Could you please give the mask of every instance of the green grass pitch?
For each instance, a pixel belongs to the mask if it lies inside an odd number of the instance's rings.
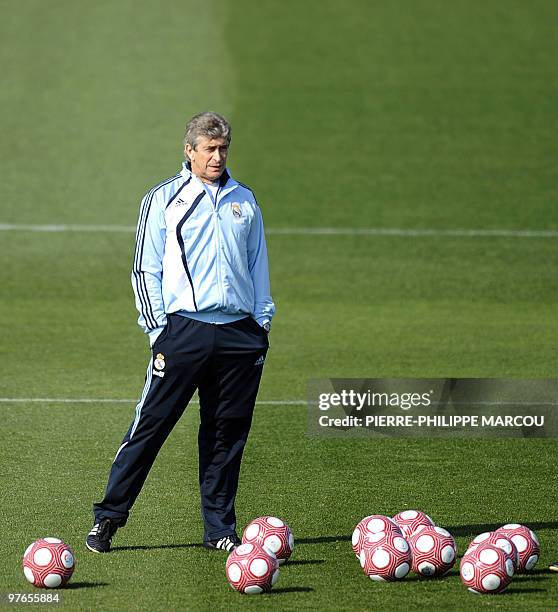
[[[305,228],[354,228],[552,230],[558,229],[556,158],[558,118],[555,91],[557,5],[547,0],[384,2],[357,0],[163,2],[22,0],[0,6],[0,47],[3,60],[0,112],[2,169],[0,224],[135,225],[140,197],[152,185],[175,172],[181,160],[181,134],[186,118],[206,108],[223,112],[233,123],[232,174],[253,187],[265,214],[276,314],[260,400],[304,400],[307,379],[333,377],[557,377],[557,238],[281,234],[270,230]],[[224,578],[225,556],[202,549],[197,483],[196,406],[192,404],[163,448],[125,529],[118,532],[111,555],[93,555],[85,551],[84,538],[91,524],[91,503],[101,497],[112,458],[132,417],[148,357],[147,342],[137,327],[129,276],[133,246],[132,232],[0,232],[0,319],[0,398],[90,398],[92,403],[0,401],[2,554],[0,593],[33,591],[21,572],[21,555],[32,539],[57,534],[75,549],[78,565],[62,606],[69,610],[370,610],[495,609],[548,610],[558,605],[558,577],[545,569],[558,558],[558,481],[556,440],[471,440],[321,439],[307,436],[303,405],[259,405],[244,461],[237,507],[240,526],[263,513],[284,517],[295,533],[295,551],[271,595],[249,598],[234,593]],[[518,576],[502,596],[475,597],[461,585],[456,566],[447,578],[429,581],[410,576],[398,584],[376,584],[364,577],[351,551],[350,536],[355,524],[368,513],[394,514],[405,508],[421,508],[454,534],[461,552],[477,533],[513,520],[530,525],[542,539],[542,558],[530,576]]]

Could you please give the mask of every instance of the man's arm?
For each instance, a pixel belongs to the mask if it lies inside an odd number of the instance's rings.
[[[139,313],[138,323],[149,336],[151,346],[166,325],[166,317],[162,295],[162,271],[166,229],[165,225],[164,210],[155,194],[150,192],[142,199],[136,234],[136,242],[131,280],[135,296],[136,307]]]
[[[251,275],[255,292],[255,302],[253,315],[256,321],[262,326],[266,323],[270,323],[275,311],[275,307],[270,294],[270,287],[267,250],[262,215],[258,204],[254,205],[255,215],[252,222],[248,239],[248,261],[249,271]]]

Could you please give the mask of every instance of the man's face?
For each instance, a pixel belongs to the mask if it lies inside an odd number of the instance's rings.
[[[204,182],[208,183],[217,181],[225,169],[229,146],[226,140],[222,138],[210,139],[206,137],[199,137],[195,150],[188,142],[185,147],[185,152],[191,163],[192,172]]]

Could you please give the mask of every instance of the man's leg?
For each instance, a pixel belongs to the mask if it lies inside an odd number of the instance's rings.
[[[199,392],[200,400],[200,423],[198,439],[199,449],[199,473],[202,513],[204,524],[204,542],[210,542],[235,533],[236,527],[235,502],[242,456],[249,432],[264,361],[268,348],[267,334],[251,319],[244,319],[235,323],[217,326],[216,333],[216,349],[208,372],[200,382]]]
[[[171,315],[166,329],[153,347],[153,355],[149,365],[143,395],[136,408],[135,418],[118,450],[111,469],[104,499],[93,506],[96,523],[109,518],[116,527],[123,526],[127,520],[129,512],[140,491],[160,449],[192,397],[209,357],[211,347],[208,343],[209,337],[198,332],[199,323],[177,315]]]
[[[117,452],[111,468],[104,499],[93,506],[96,522],[105,518],[111,518],[117,526],[123,526],[126,522],[129,512],[139,493],[158,453],[176,423],[183,413],[196,388],[195,381],[178,379],[171,385],[165,385],[165,381],[152,374],[154,367],[152,358],[149,365],[144,396],[136,408],[136,415]]]

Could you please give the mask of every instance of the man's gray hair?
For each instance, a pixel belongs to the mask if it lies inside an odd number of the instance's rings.
[[[214,112],[203,112],[192,117],[188,122],[186,126],[184,140],[184,146],[189,143],[195,150],[200,137],[206,137],[210,139],[224,138],[229,144],[231,139],[231,126],[224,117]]]

